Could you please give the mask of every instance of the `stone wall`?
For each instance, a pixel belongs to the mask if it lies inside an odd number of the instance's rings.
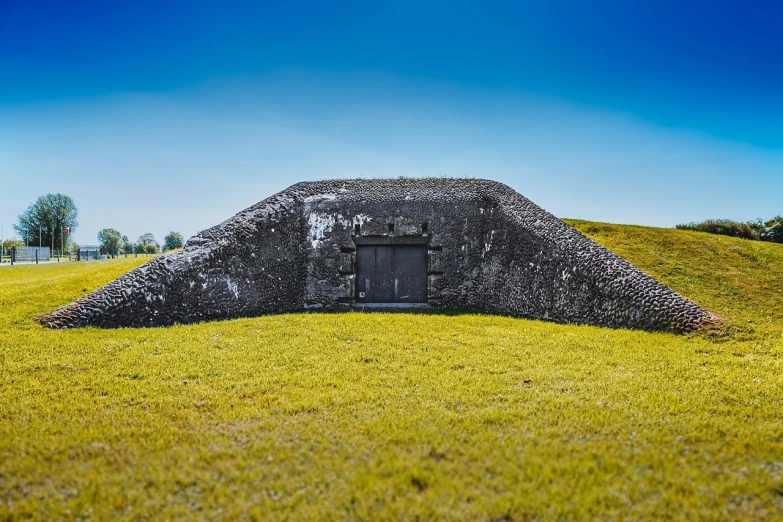
[[[451,179],[403,179],[389,180],[328,181],[296,184],[188,240],[183,251],[163,255],[75,302],[42,317],[42,323],[55,328],[89,325],[108,327],[165,325],[320,308],[349,307],[355,302],[355,249],[364,239],[426,242],[428,251],[428,306],[438,308],[488,311],[561,322],[688,332],[713,322],[712,315],[592,241],[503,184],[485,180]]]

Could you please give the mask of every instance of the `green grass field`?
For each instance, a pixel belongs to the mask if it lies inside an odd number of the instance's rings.
[[[36,324],[35,316],[76,299],[146,260],[140,259],[4,268],[0,278],[0,519],[83,520],[207,519],[514,520],[593,519],[783,519],[783,246],[683,231],[569,221],[578,229],[727,320],[725,330],[686,336],[566,325],[484,315],[323,313],[295,314],[154,329],[48,331]]]

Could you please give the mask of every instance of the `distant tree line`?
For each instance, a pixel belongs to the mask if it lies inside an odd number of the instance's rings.
[[[58,193],[41,196],[18,216],[18,223],[13,226],[21,239],[8,239],[2,242],[2,252],[8,251],[15,246],[48,246],[54,249],[71,247],[75,249],[79,246],[69,240],[78,224],[78,209],[71,197]],[[135,243],[130,241],[127,236],[112,228],[104,228],[97,235],[101,253],[113,257],[122,254],[155,254],[161,251],[161,247],[152,233],[142,234]],[[184,244],[183,236],[177,232],[171,231],[164,239],[162,250],[167,251],[182,248]]]
[[[141,234],[135,243],[130,241],[126,235],[122,235],[118,230],[111,228],[105,228],[98,233],[98,238],[101,253],[114,257],[120,254],[144,254],[148,255],[160,253],[161,247],[152,233]],[[181,234],[173,231],[164,237],[163,251],[167,251],[179,248],[182,248],[184,242]]]
[[[694,222],[676,225],[676,229],[699,231],[747,239],[783,243],[783,216],[777,216],[767,221],[763,221],[759,219],[755,221],[743,222],[739,222],[726,219],[712,219],[701,222]]]

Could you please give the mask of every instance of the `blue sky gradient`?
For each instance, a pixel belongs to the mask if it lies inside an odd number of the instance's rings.
[[[407,3],[298,3],[132,2],[49,2],[0,0],[0,218],[6,237],[17,215],[40,194],[57,191],[73,196],[81,212],[75,241],[92,244],[100,227],[115,227],[133,239],[149,230],[160,238],[172,228],[190,236],[296,181],[337,177],[474,176],[502,180],[558,216],[666,226],[715,216],[744,220],[783,214],[783,4],[772,2],[575,1]]]

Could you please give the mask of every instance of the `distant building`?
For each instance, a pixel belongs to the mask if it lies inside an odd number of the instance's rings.
[[[77,261],[84,260],[96,260],[100,258],[100,246],[92,245],[84,245],[80,246],[78,250]]]

